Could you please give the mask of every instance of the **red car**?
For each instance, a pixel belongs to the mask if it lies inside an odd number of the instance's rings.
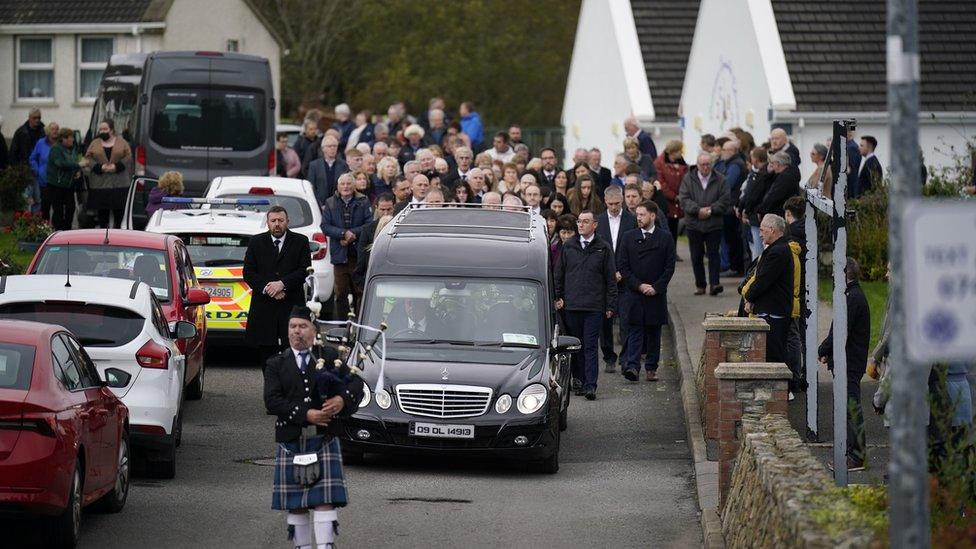
[[[74,336],[60,326],[22,321],[0,320],[0,514],[36,514],[53,516],[52,534],[54,545],[73,547],[79,536],[82,506],[97,502],[110,512],[119,512],[125,504],[129,488],[128,409],[108,388],[113,377],[111,371],[107,372],[108,383],[101,380],[93,363]],[[0,278],[0,293],[3,289],[3,278]]]
[[[168,322],[183,320],[197,325],[197,335],[191,339],[178,341],[178,346],[186,357],[185,399],[196,400],[202,398],[205,378],[204,356],[206,341],[206,328],[205,305],[210,302],[210,296],[198,283],[190,257],[182,241],[176,236],[138,231],[90,229],[57,232],[48,237],[35,254],[27,271],[28,274],[65,274],[69,269],[71,273],[141,281],[148,283],[159,300]]]

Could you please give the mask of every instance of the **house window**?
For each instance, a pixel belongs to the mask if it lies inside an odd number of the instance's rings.
[[[54,100],[54,78],[53,39],[49,37],[24,37],[17,39],[17,67],[16,71],[17,85],[17,99],[22,100]]]
[[[103,73],[111,56],[114,52],[114,39],[110,37],[78,37],[78,98],[82,100],[93,100],[97,95],[98,88]]]
[[[227,40],[227,51],[230,52],[239,52],[239,41],[237,40],[229,39],[231,40]]]

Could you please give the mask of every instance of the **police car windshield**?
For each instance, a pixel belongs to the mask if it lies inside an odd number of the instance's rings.
[[[543,340],[541,301],[541,287],[536,282],[513,280],[499,281],[426,277],[382,277],[369,285],[367,299],[366,324],[376,326],[383,322],[387,323],[387,341],[396,344],[436,344],[474,346],[522,347],[537,348]]]
[[[245,235],[195,234],[177,234],[182,240],[186,246],[194,265],[198,267],[210,267],[242,265],[250,237]]]
[[[289,221],[289,227],[293,229],[307,226],[313,224],[312,212],[308,202],[301,198],[290,196],[282,196],[266,194],[228,194],[217,197],[224,199],[268,199],[269,205],[248,205],[244,206],[229,204],[211,205],[212,208],[221,209],[246,210],[260,212],[265,212],[272,206],[280,205],[287,210]]]
[[[125,279],[147,283],[161,302],[169,302],[171,294],[171,280],[168,260],[165,251],[142,248],[105,245],[73,245],[57,245],[45,246],[42,251],[33,274],[64,274],[69,271],[73,274]]]

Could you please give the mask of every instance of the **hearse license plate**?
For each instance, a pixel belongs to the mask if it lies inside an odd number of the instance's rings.
[[[474,439],[474,425],[460,425],[438,424],[414,422],[410,432],[411,436],[438,438],[449,438]]]
[[[228,298],[233,298],[233,288],[226,286],[203,286],[203,288],[211,297]]]

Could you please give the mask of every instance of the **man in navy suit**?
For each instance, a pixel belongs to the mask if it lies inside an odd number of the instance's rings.
[[[326,135],[321,142],[322,156],[313,160],[309,163],[307,179],[311,182],[318,203],[321,208],[327,199],[335,194],[337,181],[340,175],[350,171],[345,161],[338,157],[339,142],[334,136]]]
[[[877,146],[877,140],[872,136],[866,135],[861,138],[859,150],[862,157],[858,172],[857,184],[856,188],[850,190],[849,195],[852,198],[858,198],[862,195],[881,183],[883,176],[882,166],[875,155],[875,151]]]
[[[619,244],[623,235],[637,227],[636,217],[623,207],[623,194],[620,187],[612,186],[606,189],[605,196],[606,211],[599,215],[596,232],[603,240],[611,244],[615,254],[620,249]],[[618,356],[614,349],[614,318],[604,318],[601,330],[601,346],[605,367],[605,372],[611,373],[615,371]],[[621,316],[621,341],[622,346],[621,355],[625,352],[626,344],[625,322]],[[616,272],[616,276],[619,296],[622,290],[620,273]]]
[[[662,326],[668,323],[666,291],[675,269],[676,251],[672,237],[655,224],[660,211],[652,201],[645,201],[637,207],[638,228],[623,235],[616,256],[618,261],[619,273],[627,289],[626,304],[619,308],[626,311],[627,335],[627,346],[626,361],[622,365],[624,376],[631,381],[638,381],[642,349],[646,348],[645,368],[647,381],[655,381],[660,355]]]
[[[855,138],[855,131],[849,130],[847,137],[847,146],[848,164],[849,168],[846,175],[847,181],[847,193],[849,197],[852,190],[856,187],[860,165],[862,160],[857,140]]]

